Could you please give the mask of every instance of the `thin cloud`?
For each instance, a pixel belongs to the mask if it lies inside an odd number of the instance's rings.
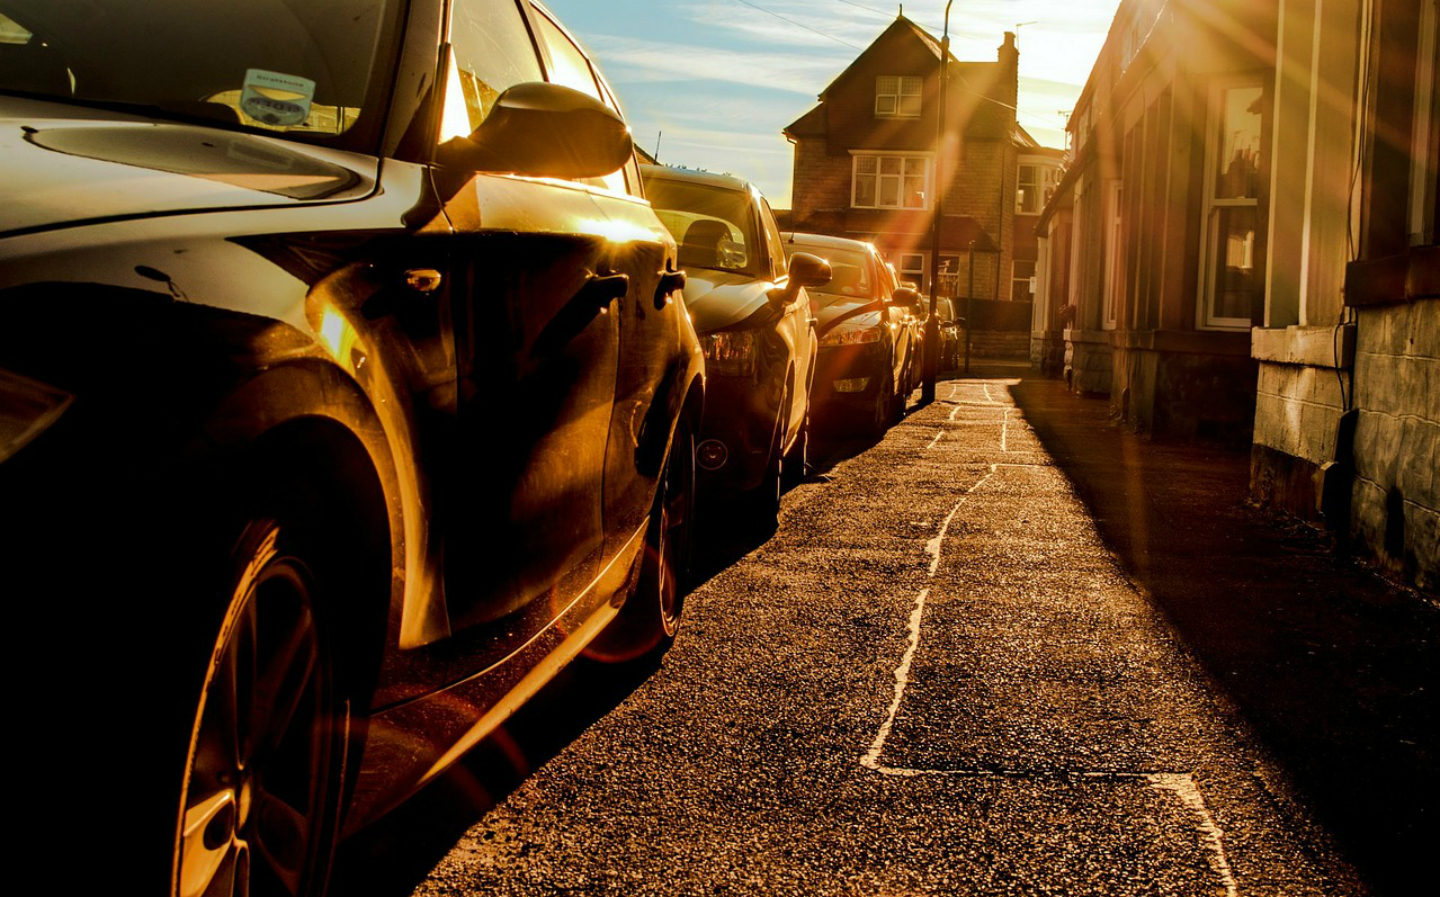
[[[594,34],[589,41],[603,61],[604,70],[617,82],[665,82],[706,81],[730,83],[814,96],[838,70],[832,59],[779,55],[769,52],[745,51]]]

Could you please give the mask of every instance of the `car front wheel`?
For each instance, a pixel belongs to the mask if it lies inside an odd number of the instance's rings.
[[[335,834],[344,761],[350,734],[349,706],[341,697],[334,652],[322,621],[321,594],[326,564],[312,534],[299,524],[257,519],[245,527],[234,554],[233,591],[215,641],[199,702],[186,765],[174,864],[177,895],[301,895],[323,893]]]

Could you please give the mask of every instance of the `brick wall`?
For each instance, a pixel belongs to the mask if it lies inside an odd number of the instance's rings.
[[[843,210],[850,205],[852,166],[849,154],[835,156],[828,153],[825,138],[801,138],[796,142],[792,208],[794,221],[803,222],[824,210]]]
[[[1355,407],[1359,410],[1354,440],[1355,478],[1352,494],[1351,527],[1353,536],[1388,569],[1423,588],[1434,590],[1440,585],[1440,337],[1440,299],[1429,298],[1409,303],[1358,309],[1355,367]]]

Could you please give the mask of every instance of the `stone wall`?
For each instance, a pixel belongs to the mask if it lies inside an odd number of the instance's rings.
[[[1354,404],[1358,412],[1354,439],[1355,479],[1352,492],[1351,531],[1358,548],[1374,555],[1385,568],[1425,589],[1440,588],[1440,299],[1432,298],[1399,304],[1358,309]]]
[[[1353,325],[1256,329],[1252,335],[1252,356],[1259,362],[1251,467],[1251,499],[1305,518],[1317,519],[1327,510],[1322,507],[1326,477],[1342,459],[1336,451],[1342,415],[1352,397],[1351,372],[1354,342]]]
[[[1065,345],[1063,367],[1064,377],[1072,391],[1085,395],[1109,395],[1113,374],[1112,351],[1109,332],[1072,330],[1065,331]]]

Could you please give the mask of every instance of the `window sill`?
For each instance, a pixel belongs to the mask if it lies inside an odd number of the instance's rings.
[[[1350,307],[1365,307],[1406,303],[1426,299],[1440,298],[1440,246],[1415,246],[1404,252],[1380,258],[1355,260],[1347,264],[1344,289],[1344,304]]]

